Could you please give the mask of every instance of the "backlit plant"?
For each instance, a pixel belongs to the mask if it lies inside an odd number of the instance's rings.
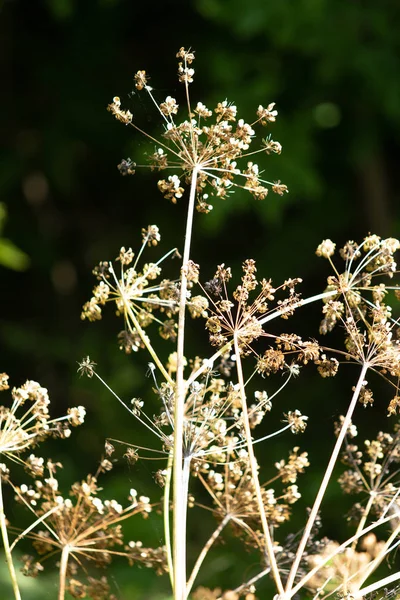
[[[395,254],[400,247],[398,239],[369,234],[359,243],[350,240],[336,253],[336,244],[326,238],[318,247],[315,254],[328,260],[332,271],[319,294],[304,299],[301,295],[301,278],[295,277],[276,283],[258,274],[256,262],[250,257],[243,262],[241,273],[235,273],[221,259],[211,279],[204,277],[190,253],[195,209],[206,214],[238,189],[248,191],[256,201],[266,200],[269,191],[283,196],[288,190],[282,182],[265,178],[265,168],[252,161],[283,150],[268,132],[278,115],[274,102],[258,108],[251,123],[239,118],[236,106],[224,99],[211,110],[201,102],[193,103],[189,91],[194,75],[194,52],[181,48],[178,53],[178,77],[184,91],[184,111],[173,96],[159,102],[143,69],[133,77],[137,92],[147,94],[161,118],[162,127],[159,140],[146,132],[116,96],[107,108],[116,119],[147,138],[154,148],[144,165],[126,157],[118,166],[122,175],[132,175],[142,166],[161,174],[157,186],[162,195],[187,213],[186,228],[174,249],[157,257],[161,234],[155,223],[142,229],[137,251],[122,246],[115,261],[104,260],[93,271],[97,281],[90,299],[83,305],[82,320],[100,321],[106,304],[111,304],[124,326],[118,334],[118,346],[134,359],[136,351],[148,352],[150,391],[158,400],[159,411],[155,416],[142,399],[123,400],[116,390],[109,390],[132,416],[132,428],[145,427],[154,434],[154,447],[148,449],[135,445],[135,435],[126,441],[126,457],[132,464],[150,454],[164,460],[154,477],[163,491],[158,503],[130,492],[128,506],[98,497],[97,474],[72,487],[71,500],[59,492],[54,463],[47,463],[47,478],[42,461],[31,485],[14,486],[18,501],[34,514],[34,522],[21,536],[31,537],[39,558],[25,557],[25,571],[36,576],[50,557],[60,554],[59,600],[63,600],[67,588],[73,597],[112,598],[106,576],[86,578],[84,564],[106,567],[113,556],[123,556],[132,564],[141,563],[169,577],[173,600],[253,600],[263,576],[273,579],[274,600],[335,597],[353,600],[391,593],[400,577],[397,571],[378,579],[375,572],[398,545],[400,500],[398,423],[391,433],[376,432],[376,438],[355,444],[357,406],[376,410],[373,388],[366,379],[375,371],[386,383],[392,395],[386,410],[394,420],[400,407],[400,329],[392,306],[400,297]],[[346,414],[335,423],[331,455],[301,531],[290,531],[290,519],[301,496],[301,476],[313,463],[298,437],[308,426],[315,427],[298,405],[282,415],[282,427],[267,434],[255,433],[262,422],[265,431],[276,397],[289,385],[301,385],[301,370],[311,364],[325,381],[339,373],[342,363],[353,364],[359,373],[349,395]],[[239,577],[226,589],[211,589],[201,577],[202,566],[227,530],[258,556],[259,573],[249,579]],[[351,512],[352,535],[346,540],[327,539],[320,532],[324,497],[329,486],[337,484],[334,469],[344,463],[338,477],[343,492],[357,499]],[[139,513],[147,517],[154,505],[163,513],[164,539],[159,548],[146,548],[141,541],[123,542],[122,521]],[[195,557],[191,555],[187,542],[189,506],[209,511],[217,522]],[[7,409],[3,409],[0,437],[0,453],[17,457],[30,445],[29,427],[21,438],[9,441],[18,427]],[[309,339],[287,329],[290,318],[307,304],[322,303],[322,319],[319,331],[310,331]],[[190,355],[187,347],[188,317],[202,321],[210,347],[208,356]],[[287,455],[272,462],[266,477],[257,459],[272,437],[285,433],[289,437]],[[325,344],[325,336],[338,327],[344,333],[343,345],[333,350]],[[103,381],[95,364],[88,356],[80,363],[79,372]],[[181,263],[173,278],[162,277],[163,262],[170,257]],[[99,471],[110,470],[113,440],[108,440]],[[83,409],[71,409],[66,423],[79,424]],[[281,334],[268,327],[276,318],[284,321]],[[66,429],[49,423],[48,431],[65,435]],[[264,126],[268,134],[257,144],[256,133]],[[37,441],[45,439],[38,420]],[[169,346],[167,362],[163,361],[166,342]],[[14,597],[21,598],[14,578]],[[198,489],[207,504],[197,500]],[[8,469],[2,465],[3,477],[8,477]],[[3,514],[3,540],[7,530]]]

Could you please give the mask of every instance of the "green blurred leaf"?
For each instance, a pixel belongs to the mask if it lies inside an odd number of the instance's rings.
[[[30,261],[29,256],[19,249],[9,240],[4,238],[0,240],[0,264],[8,268],[19,271],[22,271],[28,268]]]

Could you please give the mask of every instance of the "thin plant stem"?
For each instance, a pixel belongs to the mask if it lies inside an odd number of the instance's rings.
[[[221,532],[230,520],[232,515],[227,514],[218,526],[211,535],[207,541],[199,555],[195,564],[192,571],[187,584],[187,595],[189,595],[198,573],[204,560],[213,544],[219,536]]]
[[[70,545],[65,545],[62,551],[60,564],[59,571],[59,591],[58,600],[65,600],[66,583],[67,569],[69,557],[70,549]]]
[[[364,528],[369,514],[374,502],[376,498],[376,493],[371,493],[369,497],[368,502],[365,508],[362,516],[359,522],[357,527],[356,534]],[[354,551],[357,545],[358,540],[356,538],[351,545],[351,550]],[[351,566],[355,556],[351,556],[349,562],[349,572],[351,572]]]
[[[167,557],[168,569],[172,590],[174,586],[174,580],[173,563],[171,542],[170,529],[170,501],[171,481],[173,458],[172,450],[169,454],[167,467],[163,501],[164,525],[164,533]]]
[[[167,382],[173,384],[172,380],[153,348],[147,335],[143,330],[135,316],[135,315],[131,307],[126,303],[125,308],[128,314],[131,319],[134,326],[147,350],[162,374]]]
[[[378,567],[380,565],[386,554],[388,549],[394,540],[399,536],[400,530],[400,523],[394,530],[386,541],[384,545],[379,553],[375,558],[368,566],[358,586],[361,587],[368,578]]]
[[[188,387],[202,375],[215,361],[218,358],[227,352],[231,348],[233,344],[233,340],[231,340],[225,344],[217,351],[207,360],[203,361],[203,364],[194,372],[190,376],[187,381],[187,387]]]
[[[15,600],[21,600],[21,597],[18,584],[14,565],[8,537],[6,518],[5,516],[3,499],[2,486],[2,478],[0,474],[0,525],[4,548],[5,555],[8,569],[10,575],[12,586],[15,598]]]
[[[40,523],[44,521],[46,519],[52,514],[60,509],[60,508],[59,504],[45,513],[21,533],[14,541],[10,547],[10,551],[12,552],[17,543],[22,539]]]
[[[389,540],[385,544],[384,548],[380,551],[377,557],[372,561],[366,565],[366,569],[368,569],[373,565],[371,572],[375,570],[387,555],[395,549],[400,545],[400,539],[394,545],[390,545],[393,540],[393,535],[391,535]],[[351,581],[360,576],[365,567],[363,566],[356,571],[352,573],[350,577],[348,577],[345,583],[346,587],[341,583],[324,598],[324,600],[340,591],[343,593],[352,593],[347,591],[349,589],[348,585]],[[363,583],[367,578],[363,575],[362,582],[358,582],[358,590]],[[396,536],[398,535],[399,531],[397,531]]]
[[[240,593],[241,591],[246,590],[252,585],[268,574],[270,573],[271,569],[268,567],[253,577],[249,580],[232,590],[232,591],[236,593]],[[223,598],[218,596],[217,600],[223,600]]]
[[[312,577],[338,554],[342,553],[344,549],[351,545],[356,540],[378,527],[394,518],[398,518],[397,515],[391,515],[388,517],[382,518],[367,527],[351,537],[335,549],[331,554],[326,557],[315,567],[310,571],[291,589],[290,593],[286,593],[285,598],[291,599],[299,590],[303,588]]]
[[[358,591],[351,593],[354,600],[362,599],[366,595],[375,591],[383,587],[400,579],[400,570],[391,575],[372,584]]]
[[[331,290],[333,291],[324,292],[313,296],[306,299],[302,299],[292,305],[282,308],[278,309],[272,313],[258,320],[258,322],[262,325],[295,309],[306,305],[319,300],[323,300],[327,298],[340,295],[337,290]]]
[[[279,309],[258,321],[262,325],[270,321],[280,317],[294,308],[298,308],[319,300],[324,300],[325,298],[329,298],[338,294],[337,290],[325,292],[313,296],[309,298],[300,300],[294,306],[288,307],[285,309]],[[233,340],[230,340],[211,357],[208,361],[204,361],[203,365],[189,377],[187,384],[188,386],[209,368],[209,364],[213,363],[218,357],[229,351],[233,344]]]
[[[197,168],[194,168],[192,175],[186,226],[186,231],[180,281],[181,286],[180,291],[178,323],[177,352],[177,364],[175,394],[174,425],[173,485],[173,546],[174,568],[174,600],[186,600],[186,518],[183,518],[187,510],[187,499],[184,493],[183,466],[183,445],[184,423],[185,390],[184,375],[184,351],[185,319],[187,288],[187,266],[189,261],[194,209],[196,194]]]
[[[243,422],[249,457],[250,467],[258,505],[258,508],[265,538],[266,550],[270,564],[272,575],[276,584],[278,592],[282,594],[284,590],[276,560],[273,543],[266,515],[263,501],[261,488],[258,476],[258,467],[254,452],[248,414],[244,384],[244,380],[240,355],[240,350],[237,338],[235,333],[234,338],[236,361],[236,366],[242,404],[242,410]]]
[[[289,594],[292,589],[295,577],[313,526],[323,499],[334,468],[336,464],[343,442],[348,430],[365,378],[369,365],[366,361],[362,367],[349,407],[336,442],[312,509],[297,550],[296,555],[289,574],[285,591],[284,599],[292,597]]]

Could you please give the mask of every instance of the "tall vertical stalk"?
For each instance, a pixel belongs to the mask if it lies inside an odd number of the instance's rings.
[[[4,548],[5,556],[15,598],[15,600],[21,600],[21,597],[18,585],[15,569],[13,562],[8,536],[6,519],[4,509],[3,497],[2,488],[2,478],[0,474],[0,525]]]
[[[333,471],[335,466],[345,437],[351,422],[352,417],[362,388],[369,365],[366,361],[362,368],[347,412],[327,467],[308,520],[298,547],[295,559],[292,565],[287,582],[284,599],[291,597],[290,592],[293,586],[294,580],[314,523]]]
[[[181,286],[180,291],[177,345],[177,364],[175,394],[174,427],[173,478],[173,546],[174,578],[174,600],[186,600],[186,528],[187,490],[185,491],[185,485],[183,469],[183,449],[184,415],[185,396],[186,392],[184,381],[184,349],[185,319],[187,288],[187,266],[189,261],[194,209],[196,195],[197,169],[194,168],[192,175],[186,226],[185,240],[180,281]]]

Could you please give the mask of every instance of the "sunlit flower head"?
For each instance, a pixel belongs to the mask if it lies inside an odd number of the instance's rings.
[[[43,470],[43,459],[36,458],[32,453],[28,458],[22,459],[21,454],[32,449],[49,436],[62,437],[66,438],[70,436],[72,426],[80,425],[84,421],[85,411],[84,407],[76,407],[69,409],[67,415],[56,418],[51,418],[49,412],[50,401],[47,389],[34,381],[28,380],[20,387],[12,389],[12,407],[0,406],[0,455],[13,461],[24,464],[27,469],[36,474]],[[6,377],[3,373],[2,378],[3,383],[1,389],[7,389]]]
[[[154,145],[154,152],[149,156],[150,168],[159,171],[170,170],[171,174],[158,181],[158,188],[164,197],[175,203],[183,196],[185,189],[194,175],[197,200],[197,210],[208,213],[212,208],[211,200],[215,197],[226,198],[238,187],[249,191],[254,198],[262,200],[267,196],[269,189],[280,196],[288,191],[286,186],[279,181],[273,182],[266,180],[258,166],[253,161],[253,157],[259,153],[270,154],[280,154],[282,150],[281,144],[271,139],[270,134],[265,138],[258,149],[251,149],[256,133],[254,128],[258,125],[265,127],[275,122],[278,113],[273,102],[257,108],[255,121],[248,123],[238,117],[236,105],[226,99],[220,102],[211,110],[202,102],[192,103],[189,91],[195,72],[193,67],[194,53],[181,48],[177,54],[178,61],[178,79],[185,87],[186,118],[182,120],[179,116],[180,112],[177,100],[169,95],[161,102],[157,101],[152,87],[148,85],[148,74],[142,70],[137,72],[134,78],[135,87],[139,92],[143,90],[147,93],[163,121],[164,126],[161,141],[144,132],[137,123],[131,111],[122,109],[120,97],[114,97],[107,109],[121,122],[132,127],[147,137]],[[133,174],[137,165],[129,159],[123,159],[118,168],[123,175]]]

